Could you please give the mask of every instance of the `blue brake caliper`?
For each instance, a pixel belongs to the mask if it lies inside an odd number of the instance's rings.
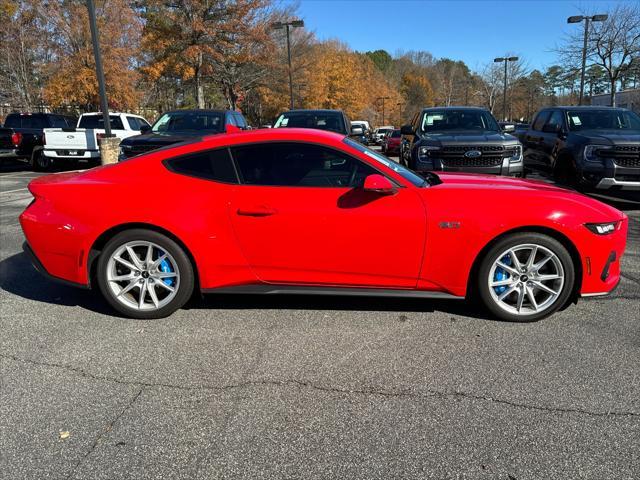
[[[169,262],[165,259],[163,260],[162,260],[159,266],[160,266],[160,270],[164,273],[169,273],[173,272]],[[173,286],[174,282],[174,278],[165,278],[161,280],[168,286]]]
[[[494,281],[500,281],[509,278],[509,274],[505,270],[498,266],[495,271],[494,277]],[[500,262],[508,266],[511,266],[511,259],[509,255],[506,255],[500,259]],[[500,294],[504,292],[507,288],[507,286],[495,286],[494,290],[496,294]]]

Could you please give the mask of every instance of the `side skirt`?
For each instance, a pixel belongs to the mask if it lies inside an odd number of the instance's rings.
[[[457,296],[442,292],[396,289],[335,287],[308,286],[255,284],[253,285],[243,285],[223,287],[207,289],[202,289],[202,293],[207,294],[254,294],[275,295],[279,294],[300,295],[323,295],[346,296],[388,297],[411,298],[444,299],[449,300],[465,300],[464,296]]]

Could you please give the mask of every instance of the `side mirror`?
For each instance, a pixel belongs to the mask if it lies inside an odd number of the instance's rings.
[[[382,195],[392,195],[396,192],[396,188],[391,182],[391,181],[382,175],[378,174],[371,174],[366,177],[364,183],[363,191],[376,193]]]
[[[364,131],[362,127],[353,125],[355,126],[351,126],[351,135],[357,136],[362,135],[363,135]]]
[[[151,126],[144,124],[146,125],[142,125],[140,129],[140,133],[143,134],[147,133],[151,131]]]
[[[505,124],[502,129],[504,133],[511,133],[515,132],[515,125],[513,124]]]
[[[412,126],[410,125],[405,125],[401,127],[401,134],[404,135],[414,135],[415,133]]]

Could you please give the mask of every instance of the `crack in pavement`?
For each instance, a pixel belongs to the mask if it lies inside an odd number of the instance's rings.
[[[597,417],[640,417],[640,413],[631,411],[595,411],[579,408],[557,407],[535,405],[523,403],[461,391],[441,391],[427,388],[425,392],[415,392],[407,390],[397,391],[368,388],[360,389],[342,388],[319,385],[312,382],[292,379],[282,380],[251,380],[240,383],[217,386],[209,385],[187,386],[168,383],[132,381],[94,374],[77,367],[56,363],[42,362],[0,353],[0,357],[26,364],[60,369],[75,373],[93,380],[110,382],[130,386],[139,386],[141,390],[132,402],[121,413],[112,424],[129,408],[138,397],[144,388],[164,388],[185,391],[225,391],[242,388],[264,386],[275,386],[279,387],[296,386],[331,393],[358,395],[372,395],[393,398],[414,398],[418,399],[435,398],[460,398],[485,401],[515,408],[553,413],[571,413]],[[95,442],[100,440],[101,434]]]
[[[131,400],[118,414],[118,415],[103,428],[97,436],[87,451],[78,461],[66,478],[67,480],[73,477],[78,469],[82,464],[91,454],[95,449],[104,435],[110,432],[119,419],[130,409],[137,400],[145,388],[141,387],[139,391],[135,394]]]

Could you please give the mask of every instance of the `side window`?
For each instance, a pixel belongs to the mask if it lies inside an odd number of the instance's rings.
[[[234,114],[237,126],[241,128],[245,129],[247,128],[247,124],[246,121],[243,116],[239,113],[236,113]]]
[[[135,117],[127,116],[126,118],[129,125],[132,130],[140,130],[140,125],[139,120]]]
[[[237,175],[228,151],[225,147],[224,149],[213,150],[200,152],[167,160],[166,165],[170,170],[176,173],[203,179],[227,183],[238,183]]]
[[[362,186],[366,176],[377,172],[370,166],[339,151],[319,146],[294,143],[269,143],[243,146],[232,148],[232,153],[240,172],[241,180],[244,184],[274,186],[317,187],[351,187]]]
[[[550,111],[541,111],[536,117],[532,125],[532,130],[538,131],[542,131],[542,128],[548,118],[550,114]]]
[[[550,127],[555,130],[559,127],[563,127],[563,112],[560,110],[554,110],[546,123],[546,125]]]

